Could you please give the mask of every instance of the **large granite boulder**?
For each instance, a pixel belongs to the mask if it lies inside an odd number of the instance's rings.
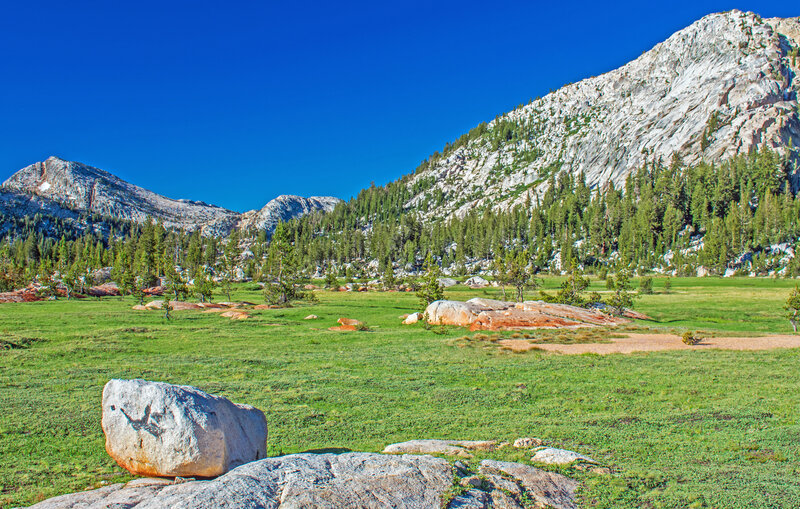
[[[611,316],[595,309],[589,309],[568,305],[546,303],[542,301],[527,301],[520,303],[481,298],[474,298],[465,302],[442,300],[433,302],[427,307],[425,313],[430,324],[438,324],[468,327],[472,330],[501,330],[547,328],[570,328],[620,325],[629,322],[624,318]]]
[[[312,508],[330,509],[353,508],[391,508],[425,509],[442,507],[442,494],[452,485],[453,475],[452,468],[446,460],[429,456],[394,456],[369,453],[346,453],[341,455],[329,454],[299,454],[264,459],[243,465],[213,480],[184,482],[179,484],[167,484],[158,480],[151,482],[141,480],[53,498],[35,505],[36,509],[79,508],[90,507],[94,509],[133,507],[140,509],[214,509],[224,507],[249,508]]]
[[[254,407],[234,403],[223,397],[211,395],[193,387],[140,380],[125,380],[113,379],[105,385],[102,400],[102,428],[106,437],[106,450],[119,465],[135,474],[149,476],[214,477],[240,465],[266,457],[267,422],[263,413]]]

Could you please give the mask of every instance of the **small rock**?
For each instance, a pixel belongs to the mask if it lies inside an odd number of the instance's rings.
[[[338,326],[330,327],[329,330],[340,331],[352,331],[363,330],[364,324],[358,320],[348,318],[340,317],[337,321],[340,325]]]
[[[450,278],[442,277],[444,278],[439,278],[438,281],[441,285],[441,286],[445,288],[449,288],[458,284],[458,281],[454,279]]]
[[[313,314],[310,314],[303,319],[306,320],[314,320],[318,319],[318,316]]]
[[[555,465],[564,465],[579,461],[590,463],[597,463],[596,461],[586,456],[568,450],[553,448],[544,448],[535,452],[534,456],[531,459],[531,461],[541,463]]]
[[[406,325],[414,324],[418,322],[418,321],[422,319],[422,314],[418,312],[410,314],[406,319],[404,319],[402,323]]]
[[[233,320],[243,320],[249,318],[249,314],[247,312],[234,310],[229,310],[220,314],[220,316],[232,319]]]
[[[382,452],[394,454],[442,454],[452,456],[458,456],[471,459],[472,455],[468,450],[494,450],[497,445],[497,441],[476,441],[452,440],[422,439],[387,445]]]
[[[137,475],[152,476],[189,476],[212,477],[220,475],[237,466],[266,457],[267,424],[264,414],[254,407],[232,403],[225,398],[211,395],[193,387],[140,380],[126,380],[112,379],[103,389],[101,424],[106,437],[106,450],[119,465]]]
[[[543,442],[541,439],[530,437],[526,437],[522,438],[515,439],[513,446],[516,448],[525,449],[530,449],[536,447],[542,446]]]
[[[473,288],[484,288],[489,285],[489,282],[485,279],[479,276],[473,276],[465,281],[465,285],[469,286]]]
[[[142,311],[147,311],[149,308],[143,305],[135,305],[130,309]]]

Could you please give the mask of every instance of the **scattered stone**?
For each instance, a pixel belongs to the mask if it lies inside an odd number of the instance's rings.
[[[90,277],[92,282],[96,285],[102,286],[106,283],[111,282],[112,277],[113,267],[104,267],[95,270],[91,272]]]
[[[398,317],[399,320],[404,320],[410,316],[411,315],[407,313]]]
[[[458,281],[454,279],[450,278],[442,277],[444,278],[439,278],[438,281],[442,287],[447,288],[449,288],[458,284]]]
[[[340,331],[352,331],[363,330],[364,324],[358,320],[348,318],[340,317],[337,321],[340,325],[338,326],[330,327],[329,330]]]
[[[367,509],[382,509],[388,507],[400,509],[424,509],[441,507],[441,494],[452,485],[452,469],[446,460],[427,456],[389,456],[371,453],[315,454],[306,453],[264,459],[243,465],[213,480],[190,481],[179,484],[152,483],[144,485],[118,484],[94,490],[56,497],[32,506],[38,509],[89,507],[95,508],[146,507],[150,509],[214,509],[222,507],[245,507],[256,508],[301,507],[325,509],[356,507]]]
[[[404,319],[402,323],[406,325],[414,324],[421,320],[422,318],[422,314],[418,312],[410,314],[407,318]]]
[[[145,295],[154,296],[160,296],[164,294],[165,288],[162,286],[153,286],[155,287],[151,287],[143,289],[142,291]]]
[[[183,301],[175,301],[168,301],[173,311],[196,310],[203,308],[199,304]],[[164,300],[154,300],[144,305],[148,309],[152,309],[159,310],[163,309]]]
[[[558,509],[577,509],[574,500],[578,482],[560,474],[545,471],[531,466],[515,463],[491,460],[484,460],[480,462],[479,473],[486,476],[494,474],[503,477],[510,477],[518,481],[521,485],[534,500],[538,504],[545,507],[552,507]]]
[[[467,450],[482,450],[489,451],[494,450],[497,446],[497,441],[493,440],[485,441],[451,440],[423,439],[391,444],[386,446],[383,452],[393,454],[442,454],[450,456],[457,456],[465,458],[471,458],[472,454]]]
[[[228,309],[224,306],[220,303],[202,302],[197,304],[199,305],[198,306],[205,309]]]
[[[479,276],[473,276],[465,281],[465,285],[466,285],[472,288],[484,288],[488,286],[489,282],[485,279]]]
[[[304,320],[315,320],[319,318],[317,315],[311,314],[304,318]]]
[[[514,441],[513,445],[515,448],[526,449],[530,449],[544,445],[541,439],[530,437],[525,437],[523,438],[519,438]]]
[[[572,451],[554,448],[544,448],[535,452],[534,456],[531,459],[531,461],[545,464],[558,465],[564,465],[579,461],[590,463],[597,463],[596,461],[588,457]]]
[[[234,320],[243,320],[249,318],[249,314],[247,312],[235,310],[229,310],[220,314],[221,317],[225,317]]]
[[[143,305],[137,305],[139,304],[132,306],[132,309],[135,310],[141,311],[145,311],[149,310],[149,308]]]
[[[86,290],[87,294],[94,297],[115,296],[120,296],[121,292],[115,283],[111,282],[112,283],[106,283],[91,287]]]
[[[237,466],[266,457],[267,422],[263,412],[251,406],[233,403],[223,397],[211,395],[193,387],[141,380],[127,380],[113,379],[104,386],[102,401],[102,427],[106,437],[106,450],[119,465],[137,475],[152,476],[188,476],[211,477],[220,475]]]

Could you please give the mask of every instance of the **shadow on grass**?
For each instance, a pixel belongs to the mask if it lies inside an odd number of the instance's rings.
[[[350,452],[354,452],[348,448],[334,447],[330,447],[326,448],[311,449],[302,451],[302,453],[319,454],[326,454],[330,453],[335,454],[341,454]]]

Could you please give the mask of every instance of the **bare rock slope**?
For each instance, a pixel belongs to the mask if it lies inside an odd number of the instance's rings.
[[[621,68],[564,87],[481,126],[429,161],[406,184],[416,192],[406,206],[426,210],[429,218],[463,214],[479,206],[506,207],[542,193],[548,187],[548,177],[563,168],[576,175],[583,173],[589,185],[622,184],[629,173],[647,161],[659,157],[667,164],[675,153],[686,163],[723,160],[764,147],[774,149],[797,160],[800,135],[797,74],[800,69],[800,20],[796,18],[761,19],[757,14],[734,11],[709,15],[680,31]]]
[[[82,211],[112,218],[143,223],[148,217],[161,220],[167,226],[201,231],[209,235],[225,235],[238,226],[264,228],[271,232],[279,221],[291,219],[314,210],[330,210],[341,200],[331,197],[304,198],[297,196],[281,196],[273,200],[260,210],[247,212],[243,214],[199,201],[179,200],[166,197],[127,182],[106,171],[76,162],[66,161],[56,157],[50,157],[46,161],[33,164],[18,171],[4,182],[0,194],[0,208],[11,214],[24,215],[34,211],[60,218],[72,218]],[[17,204],[25,204],[25,209],[16,209]]]

